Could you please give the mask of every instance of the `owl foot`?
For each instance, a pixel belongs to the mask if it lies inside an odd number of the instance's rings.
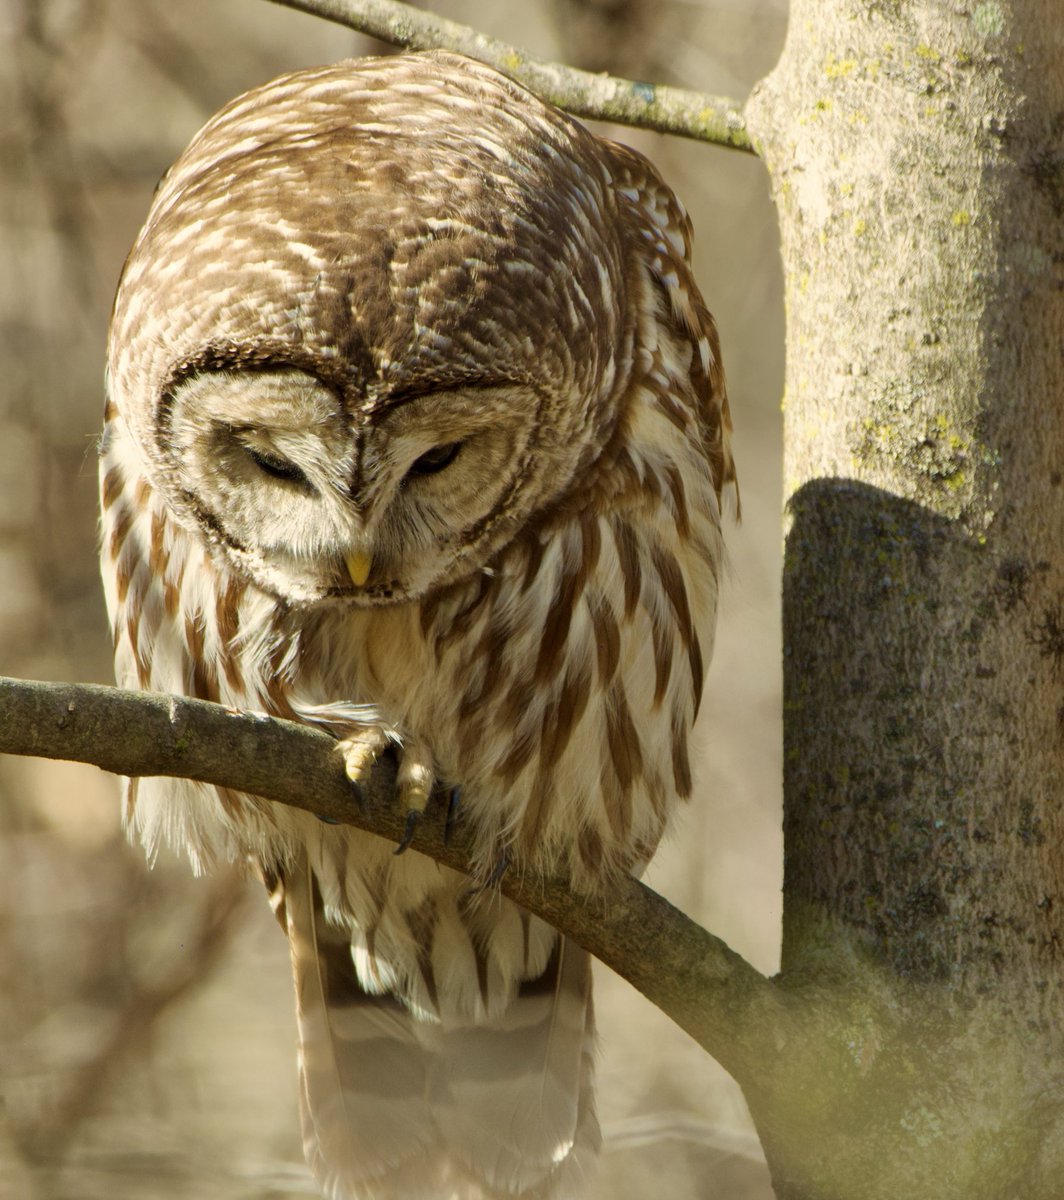
[[[394,853],[398,855],[408,849],[431,794],[435,781],[432,759],[427,747],[422,744],[414,743],[403,746],[397,778],[400,804],[405,808],[406,821],[403,835]]]
[[[364,774],[369,770],[388,743],[388,737],[382,726],[368,725],[358,729],[337,744],[343,758],[347,777],[355,784],[361,783]]]
[[[444,831],[444,844],[449,845],[460,811],[461,786],[455,786],[447,789],[448,800]],[[403,835],[393,854],[399,855],[409,848],[424,811],[424,804],[421,809],[408,809],[406,816],[406,822]]]
[[[409,847],[434,786],[435,780],[432,756],[427,746],[419,742],[401,741],[380,725],[369,725],[358,728],[337,744],[344,759],[346,775],[358,785],[390,742],[397,742],[399,758],[397,777],[398,797],[406,819],[404,832],[395,853],[400,854]]]

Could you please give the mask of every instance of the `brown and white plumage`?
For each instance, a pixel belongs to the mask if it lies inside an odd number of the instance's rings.
[[[103,571],[122,685],[183,693],[315,722],[337,733],[353,776],[389,741],[400,747],[403,799],[416,806],[435,780],[459,786],[485,877],[504,852],[525,869],[560,864],[586,889],[607,886],[612,872],[640,870],[652,854],[674,801],[692,790],[687,744],[711,648],[720,562],[720,491],[732,478],[727,407],[714,326],[690,274],[690,222],[654,169],[635,152],[598,138],[491,69],[448,53],[356,61],[286,76],[236,100],[209,122],[163,181],[119,285],[112,325],[101,468]],[[296,810],[182,781],[138,780],[130,786],[126,818],[150,851],[165,839],[186,850],[197,869],[249,854],[259,862],[292,947],[300,1022],[303,1113],[307,1157],[328,1196],[550,1196],[574,1191],[599,1142],[591,1097],[591,982],[586,954],[496,894],[471,894],[464,878],[353,829],[327,826]]]

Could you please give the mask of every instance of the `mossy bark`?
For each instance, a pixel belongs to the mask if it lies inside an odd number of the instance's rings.
[[[751,132],[768,166],[780,214],[787,293],[785,640],[785,922],[781,984],[804,1015],[801,1038],[781,1044],[779,1064],[745,1087],[782,1199],[1011,1196],[1055,1200],[1064,1192],[1064,380],[1064,6],[1057,0],[795,0],[783,58],[747,107]]]

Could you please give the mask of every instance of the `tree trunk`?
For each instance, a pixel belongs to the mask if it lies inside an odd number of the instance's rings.
[[[770,171],[780,216],[787,295],[785,638],[785,910],[782,984],[802,1015],[797,1032],[780,1036],[778,1063],[746,1090],[781,1200],[1016,1197],[1056,1200],[1064,1193],[1064,769],[1064,6],[1056,0],[795,0],[782,61],[749,105],[750,127]]]

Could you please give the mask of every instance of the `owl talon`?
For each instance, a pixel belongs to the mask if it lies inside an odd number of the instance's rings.
[[[461,812],[461,786],[457,785],[449,788],[448,803],[444,831],[444,844],[449,845]]]
[[[407,812],[404,830],[403,834],[393,853],[397,856],[402,854],[410,847],[416,830],[421,820],[422,813],[415,809]]]
[[[496,862],[489,876],[484,885],[485,891],[494,888],[501,880],[511,865],[511,859],[508,853],[504,851]]]
[[[485,879],[474,884],[466,894],[471,897],[477,897],[495,889],[512,863],[512,859],[507,851],[503,851],[496,861],[489,874]]]

